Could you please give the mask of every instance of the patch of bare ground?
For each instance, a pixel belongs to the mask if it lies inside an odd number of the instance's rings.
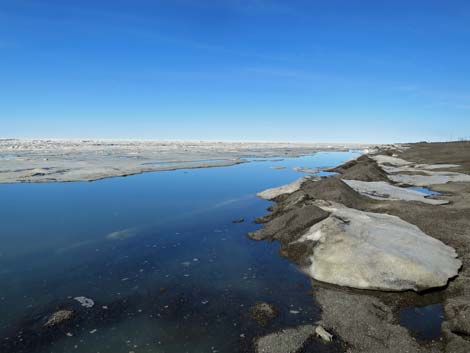
[[[376,200],[362,195],[343,183],[341,179],[368,181],[390,181],[385,171],[370,157],[366,155],[354,161],[350,161],[332,170],[341,174],[318,181],[313,180],[303,183],[300,189],[291,194],[280,195],[275,199],[276,203],[271,209],[272,213],[261,218],[259,222],[266,222],[265,228],[256,233],[256,239],[275,239],[280,241],[282,255],[301,265],[305,265],[313,247],[310,242],[294,243],[307,228],[325,218],[321,206],[322,202],[335,202],[357,210],[392,215],[412,224],[428,235],[455,249],[463,265],[458,276],[449,282],[446,287],[417,293],[405,292],[401,293],[377,291],[358,290],[319,283],[312,279],[313,293],[322,310],[322,323],[325,328],[336,333],[347,346],[348,352],[436,352],[459,353],[470,352],[470,183],[451,182],[440,185],[433,185],[431,189],[443,193],[438,198],[450,202],[444,205],[431,205],[415,201],[393,200]],[[452,168],[453,172],[470,173],[470,142],[453,142],[449,143],[426,143],[410,144],[406,148],[396,147],[377,149],[373,153],[393,156],[417,164],[459,164],[459,168]],[[428,303],[443,303],[445,317],[442,327],[442,336],[439,340],[419,341],[410,331],[399,325],[398,312],[402,306],[419,306]]]

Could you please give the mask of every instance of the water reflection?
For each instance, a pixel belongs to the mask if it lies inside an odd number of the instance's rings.
[[[415,334],[417,338],[424,340],[438,339],[441,335],[441,325],[444,319],[443,304],[433,304],[420,307],[412,306],[414,307],[405,307],[400,310],[400,324],[408,329]]]
[[[255,197],[256,192],[293,181],[301,175],[290,168],[300,159],[294,158],[260,163],[246,163],[231,167],[151,173],[124,178],[113,178],[90,183],[19,184],[0,185],[2,222],[0,258],[0,351],[5,352],[155,352],[235,352],[247,348],[253,337],[283,327],[316,321],[320,313],[309,292],[310,282],[296,267],[277,255],[277,244],[251,241],[244,235],[260,226],[250,222],[263,214],[269,203]],[[272,303],[281,314],[267,326],[262,328],[248,316],[249,308],[260,300]],[[354,153],[330,153],[301,158],[302,164],[312,168],[336,165],[352,157]],[[73,325],[57,330],[44,330],[43,326],[49,316],[59,309],[75,311]],[[92,308],[81,308],[73,298],[78,296],[92,298],[95,304]],[[289,168],[284,170],[271,169],[279,163]],[[245,218],[244,223],[232,223],[233,219]]]

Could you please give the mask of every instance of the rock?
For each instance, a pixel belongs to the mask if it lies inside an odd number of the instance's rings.
[[[254,306],[250,308],[250,314],[251,318],[258,322],[261,326],[265,326],[268,322],[277,317],[278,313],[277,309],[272,305],[268,303],[264,302],[261,302],[254,305]]]
[[[312,325],[303,325],[298,327],[286,329],[266,335],[255,340],[255,347],[256,353],[295,353],[299,351],[310,337],[313,336],[315,327]]]
[[[257,194],[258,197],[268,200],[272,200],[279,196],[283,194],[289,194],[294,192],[300,189],[300,188],[305,181],[311,179],[308,177],[303,177],[289,184],[265,190]]]
[[[236,223],[234,224],[241,223],[242,223],[246,220],[243,218],[240,218],[232,220],[232,223]]]
[[[313,252],[310,257],[311,265],[306,270],[311,277],[320,281],[354,288],[393,291],[400,291],[411,290],[420,291],[431,288],[445,286],[449,279],[456,276],[461,265],[461,261],[456,259],[457,255],[454,249],[427,235],[414,225],[410,224],[395,216],[361,211],[349,208],[338,207],[326,209],[332,213],[330,217],[314,225],[300,238],[298,242],[307,241],[314,242]]]
[[[80,297],[75,297],[74,300],[78,301],[83,307],[88,308],[92,308],[94,305],[95,304],[93,300],[89,298],[87,298],[83,296],[78,296]]]
[[[448,204],[449,202],[445,200],[430,199],[427,194],[417,191],[398,187],[382,181],[368,182],[353,180],[343,180],[345,183],[356,191],[368,197],[379,200],[393,200],[416,201],[434,205],[439,205]]]
[[[62,309],[57,311],[50,315],[45,324],[44,323],[44,327],[54,327],[58,325],[62,324],[66,322],[72,318],[74,314],[75,313],[71,310]]]
[[[331,342],[334,336],[327,331],[320,325],[318,325],[315,329],[315,334],[325,342]]]

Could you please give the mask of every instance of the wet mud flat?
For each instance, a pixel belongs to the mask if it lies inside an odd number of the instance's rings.
[[[345,214],[358,214],[365,218],[374,215],[408,225],[411,231],[425,234],[431,243],[449,252],[448,262],[453,263],[453,270],[436,285],[413,284],[392,278],[381,281],[380,274],[371,279],[380,278],[376,285],[345,280],[346,286],[325,283],[312,278],[313,295],[322,309],[320,324],[343,341],[348,352],[470,352],[470,283],[469,278],[470,216],[470,184],[467,180],[470,172],[470,144],[465,142],[450,143],[427,143],[387,146],[371,149],[369,153],[330,170],[339,174],[328,177],[307,179],[285,192],[277,194],[272,190],[269,194],[275,203],[269,209],[271,213],[257,220],[265,225],[262,229],[249,234],[251,238],[257,240],[275,240],[280,242],[280,254],[288,258],[313,277],[318,274],[318,268],[313,268],[318,250],[326,240],[320,237],[320,225],[330,220],[338,204]],[[421,200],[409,200],[406,188],[426,187]],[[355,219],[335,219],[340,232],[344,229],[354,228]],[[356,189],[348,185],[347,181],[366,182]],[[371,289],[354,289],[355,285],[359,287],[371,285]],[[374,288],[388,285],[392,291]],[[439,266],[429,273],[440,272]],[[420,247],[416,245],[416,254],[420,253]],[[400,274],[408,276],[406,268]],[[364,186],[370,187],[370,191],[364,190]],[[390,194],[382,193],[385,188]],[[439,240],[438,244],[429,237]],[[349,182],[353,186],[358,183]],[[428,202],[435,200],[443,202]]]

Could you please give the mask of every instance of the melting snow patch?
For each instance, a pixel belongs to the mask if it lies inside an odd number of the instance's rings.
[[[419,291],[431,288],[445,286],[449,279],[456,276],[461,266],[461,261],[457,259],[457,255],[454,249],[427,235],[414,225],[404,221],[398,217],[385,214],[366,212],[343,207],[345,208],[329,209],[333,214],[326,219],[312,226],[302,237],[299,241],[318,239],[314,245],[311,257],[311,265],[307,270],[311,277],[320,281],[354,288],[398,291],[411,290]]]

